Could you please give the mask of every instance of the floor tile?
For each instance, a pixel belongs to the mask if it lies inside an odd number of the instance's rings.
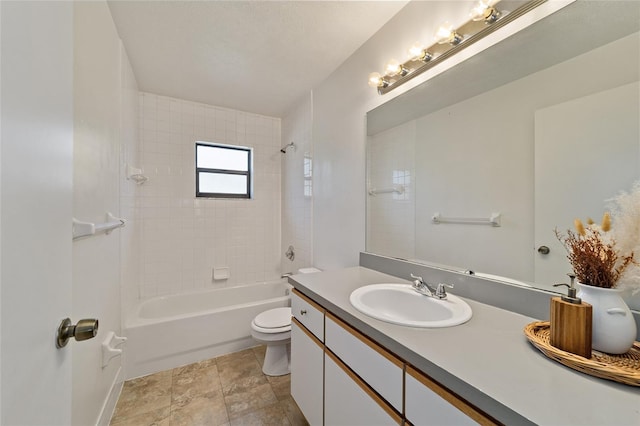
[[[267,380],[268,380],[276,396],[279,400],[284,399],[290,396],[290,374],[280,376],[267,376]]]
[[[278,401],[268,381],[264,380],[263,384],[257,384],[250,386],[238,386],[235,390],[224,397],[230,419],[234,419],[256,410],[272,405]]]
[[[291,396],[287,396],[289,397],[282,399],[279,403],[283,408],[292,426],[309,426],[309,424],[302,413],[297,405]]]
[[[223,391],[225,394],[229,393],[232,388],[239,386],[245,386],[242,383],[243,380],[259,380],[255,378],[259,378],[263,381],[266,381],[266,377],[262,372],[260,364],[259,364],[256,359],[251,352],[251,358],[244,355],[235,363],[230,362],[222,363],[218,363],[218,371]]]
[[[171,371],[166,371],[125,382],[113,416],[114,422],[120,421],[122,419],[161,409],[170,406],[171,402]]]
[[[283,407],[280,404],[276,403],[249,413],[235,419],[231,420],[230,425],[233,426],[258,425],[284,425],[289,426],[290,422]]]
[[[218,393],[209,393],[207,394],[199,395],[192,398],[183,405],[172,406],[171,417],[171,426],[210,426],[223,425],[228,423],[228,415],[223,397]]]
[[[257,360],[260,365],[263,365],[266,351],[266,346],[263,345],[252,348]]]
[[[170,407],[167,406],[160,409],[149,411],[144,413],[123,418],[119,421],[115,416],[110,424],[113,426],[170,426]]]
[[[216,365],[216,358],[210,359],[190,364],[180,367],[173,369],[173,376],[183,374],[202,369],[212,367]]]
[[[171,405],[177,405],[181,406],[186,404],[192,399],[197,396],[207,394],[211,397],[215,397],[222,398],[222,389],[216,365],[212,367],[193,370],[173,376],[172,395]]]
[[[262,346],[191,364],[125,382],[111,422],[112,426],[184,426],[280,425],[309,426],[290,394],[290,375],[271,377],[263,374],[261,368],[266,348]]]
[[[226,367],[231,366],[229,365],[239,364],[247,362],[256,361],[255,353],[254,353],[253,349],[247,349],[245,350],[230,354],[221,356],[216,359],[216,363],[219,367],[219,370],[222,371]]]

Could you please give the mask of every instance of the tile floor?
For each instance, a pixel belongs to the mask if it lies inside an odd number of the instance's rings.
[[[125,382],[111,422],[112,426],[134,426],[153,425],[162,426],[187,425],[191,426],[204,425],[208,426],[219,425],[308,425],[290,394],[290,375],[275,377],[265,376],[261,370],[265,347],[260,346],[254,348],[139,378]]]

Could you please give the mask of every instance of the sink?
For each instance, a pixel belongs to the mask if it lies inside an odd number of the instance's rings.
[[[472,315],[472,310],[466,302],[452,294],[448,294],[446,299],[439,299],[416,293],[410,284],[385,283],[363,286],[353,291],[350,296],[350,303],[359,311],[368,316],[385,322],[412,327],[427,328],[436,328],[456,326],[469,320]]]

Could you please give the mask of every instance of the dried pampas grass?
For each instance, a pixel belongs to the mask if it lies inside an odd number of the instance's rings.
[[[640,180],[634,184],[631,192],[622,192],[608,201],[607,206],[612,213],[604,213],[600,226],[589,218],[586,227],[580,219],[574,219],[574,226],[577,232],[568,231],[567,235],[563,235],[556,228],[555,233],[557,238],[565,247],[576,276],[581,283],[593,286],[607,288],[618,288],[631,290],[633,294],[640,292],[640,264],[636,259],[636,253],[640,253]]]
[[[633,264],[633,252],[629,255],[620,255],[615,246],[615,242],[604,237],[600,228],[594,227],[584,227],[580,221],[576,219],[577,234],[569,230],[565,237],[556,228],[555,232],[557,237],[563,244],[567,250],[569,260],[580,283],[597,287],[608,288],[616,288],[621,277],[629,265]]]
[[[611,211],[613,225],[611,231],[611,237],[615,241],[617,250],[621,253],[640,253],[640,181],[635,183],[631,191],[627,193],[623,191],[609,201],[608,207]],[[640,265],[635,262],[628,267],[620,277],[618,288],[631,289],[634,294],[640,291]]]

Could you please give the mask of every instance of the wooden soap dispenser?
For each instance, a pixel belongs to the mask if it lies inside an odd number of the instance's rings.
[[[557,284],[553,287],[562,286],[568,286],[568,294],[560,297],[552,297],[550,304],[550,344],[559,349],[590,359],[592,350],[592,306],[584,302],[576,296],[576,290],[574,286],[575,274],[568,274],[571,281],[571,285],[563,284]]]

